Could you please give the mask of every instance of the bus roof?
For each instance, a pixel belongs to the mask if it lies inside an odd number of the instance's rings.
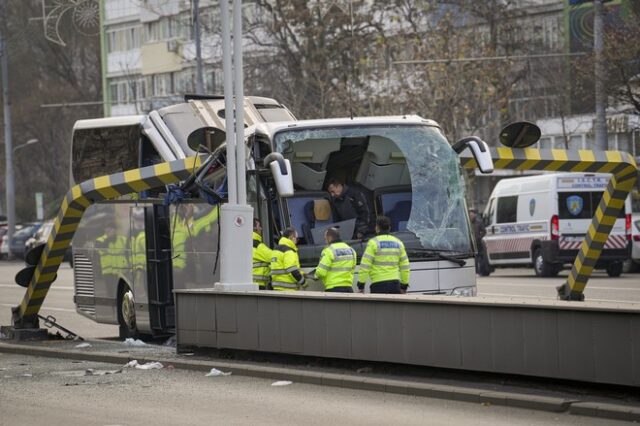
[[[380,116],[368,117],[346,118],[335,118],[279,122],[259,123],[255,125],[256,130],[269,136],[271,136],[280,131],[286,129],[303,129],[325,127],[339,127],[353,125],[412,125],[421,124],[441,128],[435,121],[423,118],[416,115],[406,115],[404,116]]]

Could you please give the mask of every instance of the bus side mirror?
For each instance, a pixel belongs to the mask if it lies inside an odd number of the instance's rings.
[[[292,175],[290,162],[283,157],[281,153],[272,152],[264,158],[264,167],[270,169],[275,182],[278,193],[281,197],[288,197],[293,196],[294,192]]]
[[[536,124],[528,122],[514,122],[502,129],[499,136],[500,142],[505,146],[512,148],[525,148],[537,143],[541,136],[541,129]]]
[[[452,147],[457,154],[462,153],[467,148],[469,148],[480,170],[484,174],[488,174],[493,172],[494,168],[493,162],[489,148],[487,144],[479,138],[474,136],[464,138],[455,143]]]

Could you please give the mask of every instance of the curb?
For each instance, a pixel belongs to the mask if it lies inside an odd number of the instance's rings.
[[[594,402],[589,402],[556,397],[509,392],[491,391],[465,387],[369,377],[359,375],[315,372],[276,367],[262,366],[237,362],[165,359],[141,354],[135,357],[139,362],[161,361],[179,369],[207,372],[214,367],[221,370],[231,371],[235,375],[247,376],[280,380],[284,379],[302,383],[399,394],[520,408],[559,413],[568,411],[569,414],[601,418],[632,421],[640,421],[640,407]],[[0,353],[8,353],[64,359],[81,360],[117,364],[125,364],[134,358],[129,354],[117,354],[102,352],[84,352],[73,350],[57,349],[7,343],[1,342]]]

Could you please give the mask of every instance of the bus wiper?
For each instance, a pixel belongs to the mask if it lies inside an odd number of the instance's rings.
[[[441,251],[433,249],[407,249],[407,254],[411,254],[432,255],[429,257],[434,257],[440,260],[446,260],[456,264],[462,267],[466,265],[466,261],[452,255],[446,254]]]

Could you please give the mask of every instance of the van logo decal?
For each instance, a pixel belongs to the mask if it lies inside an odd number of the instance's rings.
[[[566,202],[569,213],[574,216],[578,216],[583,211],[584,203],[583,198],[577,195],[572,195],[567,198]]]
[[[530,216],[533,216],[535,211],[536,203],[535,199],[532,198],[529,203],[529,208]]]

